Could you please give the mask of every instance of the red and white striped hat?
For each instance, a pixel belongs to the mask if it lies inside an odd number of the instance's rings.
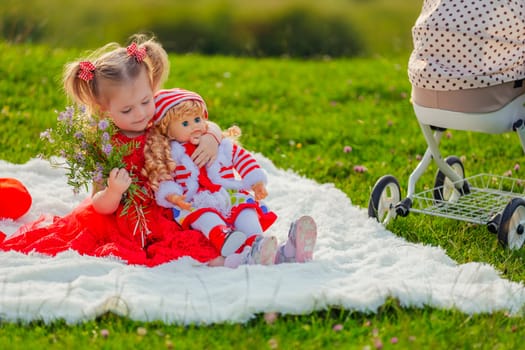
[[[169,109],[184,101],[191,100],[195,100],[199,101],[204,104],[204,118],[208,120],[208,115],[207,108],[205,102],[202,97],[198,94],[194,92],[177,88],[172,89],[167,89],[158,91],[154,96],[155,108],[154,124],[159,123],[165,115]]]

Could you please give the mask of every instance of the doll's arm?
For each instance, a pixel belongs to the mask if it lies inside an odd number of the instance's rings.
[[[256,189],[260,192],[256,195],[262,199],[268,195],[265,187],[267,182],[267,177],[265,171],[260,166],[254,156],[249,152],[237,144],[233,144],[232,153],[233,153],[232,162],[234,168],[242,179],[242,189],[252,189],[255,193]],[[229,140],[225,140],[226,143]]]
[[[216,159],[218,151],[218,147],[222,139],[222,132],[218,125],[212,122],[207,121],[207,131],[202,135],[198,146],[195,150],[191,156],[191,158],[199,168],[207,164],[212,163]]]
[[[110,172],[108,180],[108,186],[94,193],[92,200],[93,207],[99,214],[111,214],[116,211],[120,203],[122,196],[129,187],[132,181],[126,169],[119,169],[115,168]]]
[[[161,182],[160,183],[158,188],[155,192],[155,198],[158,205],[168,208],[172,208],[176,205],[186,210],[184,190],[179,184],[172,180],[166,180]]]
[[[166,200],[182,209],[186,210],[190,210],[191,209],[191,205],[189,202],[185,201],[185,195],[170,194],[165,197]]]
[[[262,200],[267,197],[268,193],[265,186],[264,182],[256,182],[252,187],[252,189],[254,193],[255,199],[258,201]]]

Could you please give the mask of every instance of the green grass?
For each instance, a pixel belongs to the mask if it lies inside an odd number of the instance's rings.
[[[417,163],[416,156],[424,152],[425,143],[410,106],[405,54],[386,58],[306,61],[192,56],[171,56],[172,69],[167,87],[179,86],[199,91],[208,102],[211,118],[222,126],[239,125],[244,134],[241,140],[246,148],[263,154],[281,168],[289,169],[322,183],[330,182],[346,193],[355,205],[366,208],[371,189],[378,177],[390,173],[398,178],[404,193],[410,173]],[[525,322],[521,317],[510,317],[501,312],[471,316],[452,310],[406,308],[389,299],[376,315],[335,309],[299,316],[280,316],[274,324],[267,324],[262,315],[247,324],[226,324],[184,327],[159,323],[142,323],[109,315],[73,327],[58,321],[49,325],[37,322],[29,324],[0,323],[0,348],[25,349],[46,346],[65,349],[78,348],[171,348],[183,349],[196,348],[282,349],[305,348],[362,349],[367,346],[374,350],[376,341],[381,340],[384,349],[516,349],[523,343]],[[62,110],[67,104],[59,84],[62,65],[82,52],[29,45],[15,46],[0,43],[0,159],[20,164],[42,152],[46,145],[37,139],[41,131],[54,125],[55,110]],[[523,251],[511,252],[502,248],[485,227],[451,220],[413,214],[396,220],[387,228],[410,241],[442,246],[457,263],[480,262],[491,264],[506,278],[520,282],[525,279]],[[464,156],[467,175],[483,172],[502,174],[518,163],[525,164],[517,134],[491,135],[452,131],[449,138],[444,138],[441,150],[446,155]],[[435,165],[422,178],[419,190],[432,187]],[[355,165],[364,165],[368,170],[362,174],[352,170]],[[103,329],[110,331],[107,338],[100,336]],[[352,152],[344,153],[344,146],[352,146]],[[343,325],[340,331],[333,330],[333,325]]]

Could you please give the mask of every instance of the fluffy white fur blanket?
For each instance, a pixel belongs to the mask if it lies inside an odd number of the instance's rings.
[[[302,264],[287,264],[271,266],[244,266],[236,270],[199,266],[191,259],[185,258],[152,268],[127,265],[117,260],[81,256],[71,250],[52,258],[36,254],[26,255],[14,252],[0,252],[0,320],[52,320],[65,319],[69,324],[91,319],[107,312],[112,312],[138,320],[161,320],[167,323],[184,324],[209,324],[219,322],[245,322],[258,313],[277,311],[292,314],[307,313],[336,306],[359,311],[374,312],[390,297],[397,298],[403,306],[421,307],[427,305],[439,308],[456,308],[468,314],[504,310],[514,313],[521,309],[525,301],[525,287],[521,284],[506,280],[490,265],[479,263],[457,264],[440,248],[406,242],[367,217],[366,211],[353,205],[347,195],[330,184],[320,184],[291,172],[278,169],[265,157],[256,155],[269,176],[269,197],[267,202],[280,217],[269,233],[284,241],[291,220],[305,214],[313,216],[318,224],[318,241],[313,262]],[[34,159],[25,164],[17,165],[0,161],[0,177],[15,177],[25,184],[33,197],[33,206],[27,215],[15,222],[8,220],[0,221],[0,230],[10,234],[21,224],[36,219],[41,213],[66,214],[86,196],[74,196],[62,170],[53,168],[45,161]]]

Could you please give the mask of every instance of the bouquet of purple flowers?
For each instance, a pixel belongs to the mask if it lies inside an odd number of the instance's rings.
[[[68,183],[77,194],[83,188],[87,191],[93,183],[104,186],[112,168],[125,168],[124,157],[130,154],[138,146],[134,143],[119,145],[112,142],[112,136],[117,132],[117,128],[109,118],[97,118],[89,114],[82,108],[77,109],[70,106],[64,111],[58,113],[57,124],[55,128],[49,129],[41,133],[40,137],[47,140],[50,144],[50,150],[49,155],[44,155],[53,165],[65,168],[67,172]],[[124,203],[123,215],[132,207],[137,210],[137,214],[143,214],[137,200],[145,195],[147,191],[138,185],[136,175],[131,172],[132,183],[123,199]]]

